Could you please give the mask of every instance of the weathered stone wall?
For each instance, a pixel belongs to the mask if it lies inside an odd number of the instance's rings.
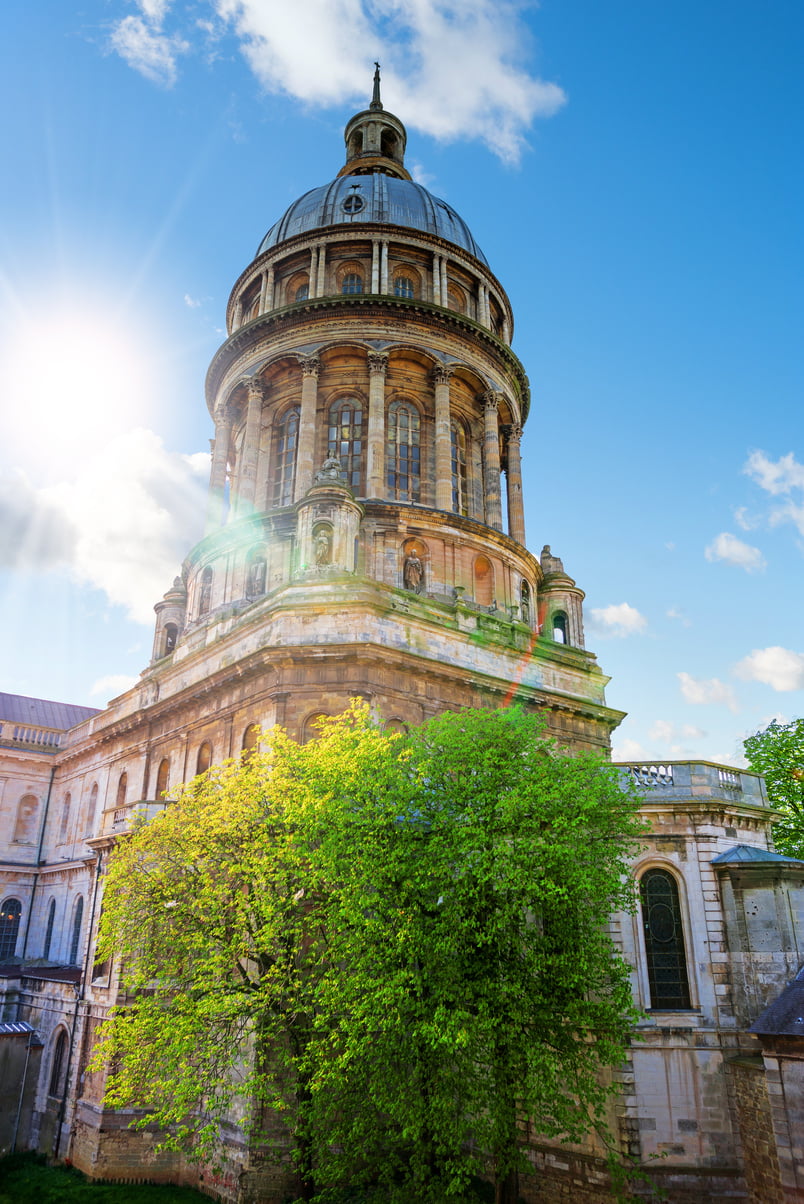
[[[733,1088],[735,1108],[742,1148],[749,1204],[784,1204],[764,1063],[761,1056],[746,1055],[729,1061],[728,1070]]]

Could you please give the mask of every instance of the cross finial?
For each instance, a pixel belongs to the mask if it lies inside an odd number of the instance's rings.
[[[380,96],[380,66],[379,62],[375,61],[375,69],[373,85],[373,95],[369,110],[376,111],[382,110],[383,107]]]

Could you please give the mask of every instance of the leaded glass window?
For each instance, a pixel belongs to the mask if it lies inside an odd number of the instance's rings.
[[[20,923],[21,911],[21,902],[14,898],[7,898],[3,903],[0,912],[0,961],[14,956],[15,952]]]
[[[343,295],[356,294],[362,294],[363,290],[363,281],[361,276],[356,273],[349,273],[343,277],[341,291]]]
[[[665,870],[653,868],[646,871],[640,882],[642,913],[651,1001],[651,1008],[661,1010],[689,1009],[690,1003],[683,930],[678,888],[675,878]]]
[[[400,276],[395,278],[394,285],[394,296],[412,299],[414,296],[414,287],[413,280],[408,277]]]
[[[328,441],[328,455],[339,458],[348,485],[358,494],[363,493],[363,453],[364,445],[362,405],[359,400],[352,398],[343,398],[331,406],[329,416]]]
[[[463,426],[454,422],[451,425],[451,465],[452,507],[453,511],[463,515],[467,515],[467,483],[466,460],[466,436]]]
[[[289,506],[293,501],[299,428],[299,407],[294,407],[286,413],[278,429],[274,462],[273,506]]]
[[[78,965],[80,939],[83,915],[84,903],[83,897],[79,896],[76,902],[74,910],[69,955],[69,965]]]
[[[386,468],[388,493],[391,498],[401,501],[420,502],[421,479],[420,417],[416,408],[406,402],[391,402],[388,412],[386,443]]]

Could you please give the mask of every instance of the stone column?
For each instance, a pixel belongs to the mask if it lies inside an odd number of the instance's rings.
[[[318,247],[314,246],[311,251],[311,255],[309,289],[309,297],[313,298],[317,296],[319,251]]]
[[[502,340],[509,346],[511,342],[511,330],[509,320],[504,317],[503,323]]]
[[[326,285],[325,275],[326,269],[326,245],[324,244],[319,248],[318,272],[316,296],[324,296]]]
[[[433,260],[433,302],[437,305],[442,305],[441,294],[441,257],[434,253]]]
[[[522,433],[522,426],[512,425],[507,428],[507,471],[506,475],[509,536],[525,547],[526,542],[522,488],[520,443]]]
[[[231,433],[231,418],[225,406],[215,410],[215,438],[211,442],[211,466],[207,522],[207,532],[211,531],[224,523],[224,500]]]
[[[299,357],[302,373],[302,381],[299,432],[296,462],[294,501],[301,499],[313,483],[317,405],[317,390],[320,361],[317,355]]]
[[[437,365],[433,371],[435,398],[435,503],[437,510],[452,511],[451,433],[450,424],[450,398],[449,383],[454,369],[444,365]]]
[[[372,247],[372,258],[371,283],[370,292],[373,294],[379,294],[379,273],[380,251],[380,245],[378,240],[373,240]]]
[[[388,357],[387,353],[368,353],[369,379],[369,400],[367,438],[367,498],[381,498],[386,496],[385,481],[385,397],[384,388]]]
[[[242,451],[238,484],[237,510],[240,514],[254,506],[262,408],[266,393],[265,383],[259,378],[250,380],[247,387],[248,402],[245,432]]]
[[[233,331],[238,329],[242,322],[242,318],[243,308],[242,299],[239,299],[236,303],[233,320]]]
[[[380,294],[387,295],[389,291],[389,275],[388,252],[388,241],[386,240],[381,243],[380,284]]]
[[[274,267],[270,266],[263,275],[259,309],[260,313],[264,313],[273,309],[274,275]]]
[[[484,393],[484,485],[486,520],[488,526],[502,531],[502,520],[500,480],[499,428],[498,413],[499,394],[491,390]]]
[[[449,307],[448,282],[447,262],[446,257],[442,257],[441,262],[441,295],[442,299],[441,304],[445,307]]]

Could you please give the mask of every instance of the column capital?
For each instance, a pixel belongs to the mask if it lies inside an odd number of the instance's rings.
[[[312,376],[317,378],[320,366],[320,357],[316,354],[298,356],[297,359],[301,367],[303,376]]]
[[[232,420],[232,411],[230,406],[227,402],[223,402],[215,407],[213,415],[214,421],[216,428],[229,425]]]
[[[509,443],[519,443],[522,437],[523,431],[523,426],[516,424],[509,424],[502,427],[502,432],[507,439]]]
[[[247,393],[249,400],[255,399],[260,401],[264,400],[268,392],[268,386],[262,378],[256,377],[249,380],[247,384]]]
[[[455,371],[454,366],[438,364],[432,368],[432,379],[435,384],[448,384]]]
[[[483,393],[483,399],[486,410],[496,412],[499,407],[499,403],[502,395],[497,391],[489,389]]]
[[[387,369],[389,356],[387,352],[369,352],[367,356],[369,371],[371,375],[380,374],[384,375]]]

